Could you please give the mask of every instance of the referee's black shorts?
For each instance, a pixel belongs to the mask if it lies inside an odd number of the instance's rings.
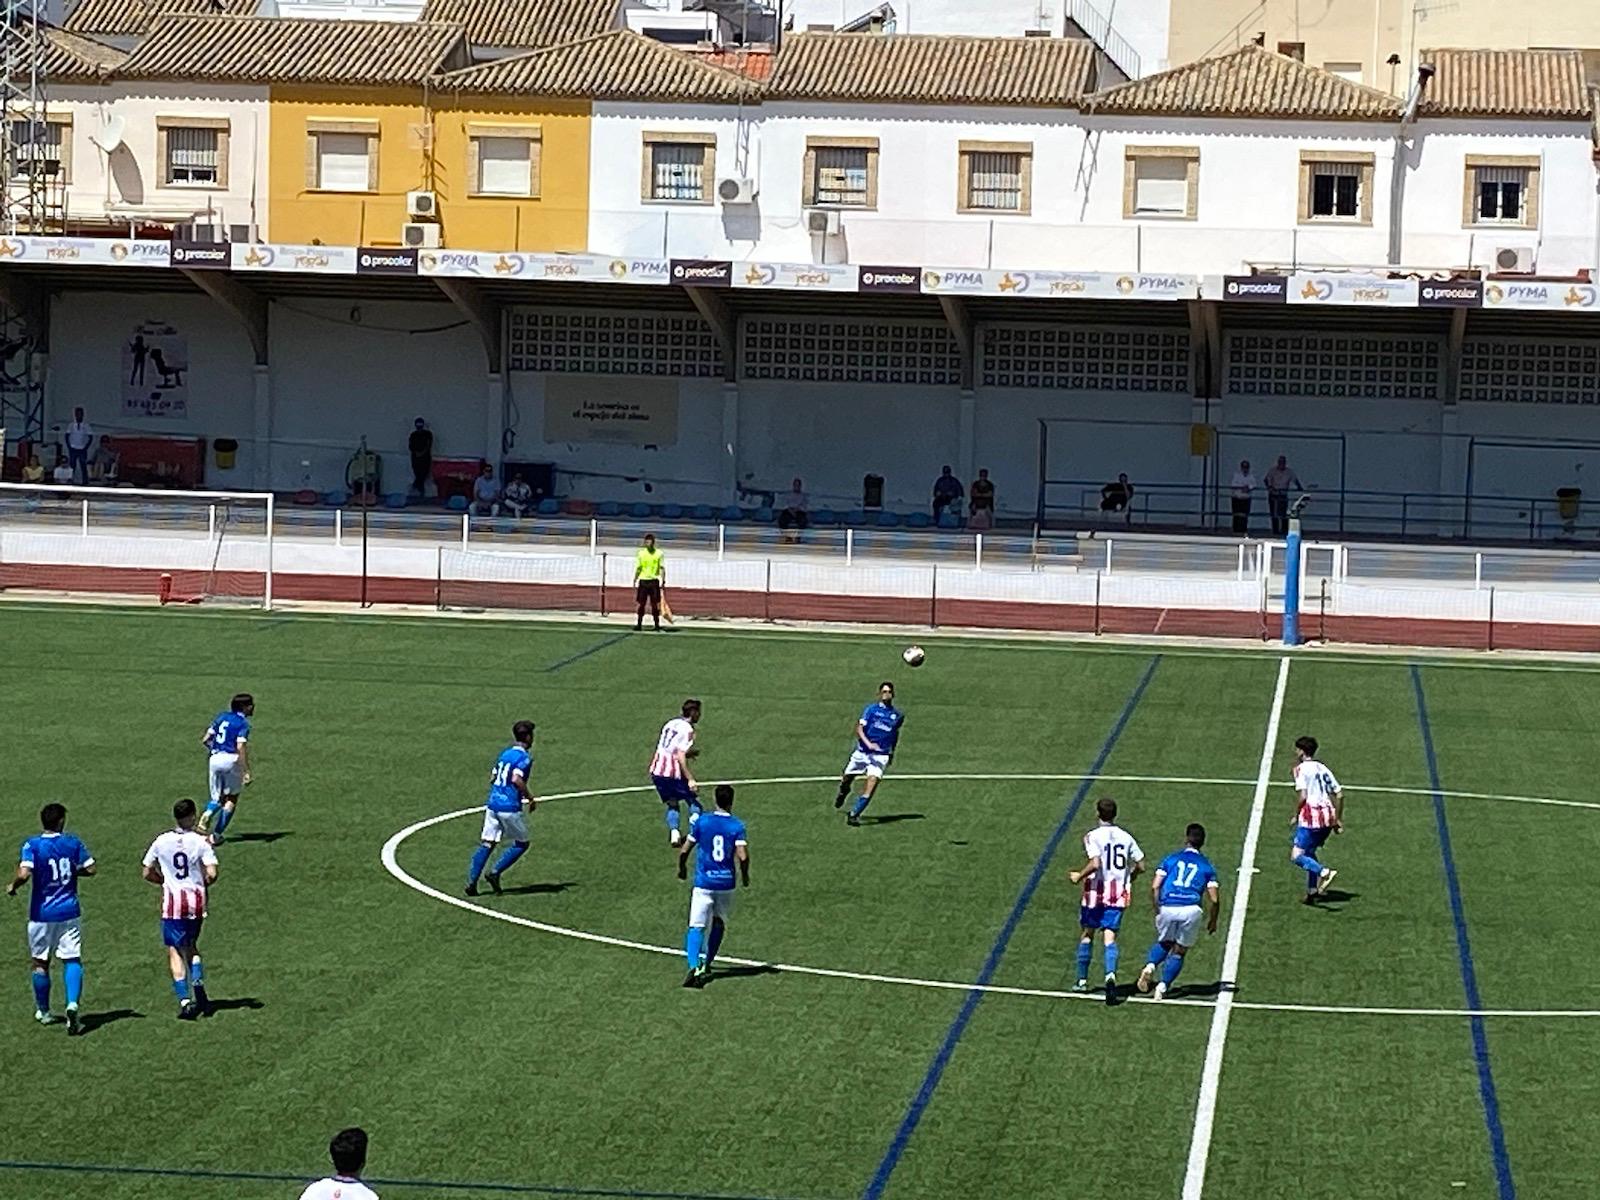
[[[658,602],[661,594],[661,585],[659,579],[644,579],[637,582],[636,590],[636,601],[641,604],[651,601]]]

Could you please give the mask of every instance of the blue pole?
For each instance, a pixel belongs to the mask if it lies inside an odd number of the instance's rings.
[[[1294,646],[1300,643],[1299,624],[1301,585],[1301,523],[1299,517],[1290,517],[1286,545],[1284,608],[1282,626],[1282,641],[1285,646]]]

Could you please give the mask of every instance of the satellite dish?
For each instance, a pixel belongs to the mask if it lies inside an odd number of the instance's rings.
[[[112,115],[106,119],[102,127],[91,135],[91,141],[109,155],[123,144],[126,127],[126,119],[119,115]]]

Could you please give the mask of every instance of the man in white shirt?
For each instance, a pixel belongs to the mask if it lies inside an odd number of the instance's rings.
[[[63,486],[70,485],[74,482],[74,475],[73,470],[66,459],[58,457],[56,465],[53,470],[51,477],[54,484]]]
[[[302,1194],[300,1200],[378,1200],[377,1194],[361,1182],[359,1177],[365,1166],[368,1139],[364,1129],[352,1127],[340,1131],[333,1137],[329,1148],[335,1174],[310,1184]]]
[[[1275,537],[1287,535],[1289,522],[1288,513],[1290,489],[1303,490],[1303,486],[1294,470],[1288,466],[1286,456],[1280,455],[1275,465],[1264,474],[1263,481],[1267,494],[1272,532]]]
[[[76,407],[74,411],[74,420],[68,424],[65,433],[65,441],[68,453],[68,459],[73,475],[73,480],[80,484],[86,484],[88,480],[88,451],[95,437],[92,428],[86,420],[83,407]]]
[[[486,462],[481,469],[480,476],[474,481],[473,488],[474,499],[472,509],[474,515],[485,516],[498,516],[501,509],[501,489],[499,481],[495,479],[493,467]]]
[[[504,501],[507,509],[513,517],[521,519],[533,505],[534,501],[533,491],[522,475],[518,473],[504,492]]]
[[[1241,535],[1247,534],[1252,501],[1252,494],[1257,482],[1250,470],[1249,460],[1242,460],[1231,481],[1230,490],[1233,533]]]

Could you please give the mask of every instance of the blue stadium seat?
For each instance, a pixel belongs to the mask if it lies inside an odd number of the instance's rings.
[[[611,501],[605,501],[598,504],[595,511],[596,516],[601,517],[616,517],[621,515],[622,509],[621,505],[617,502]]]
[[[901,518],[895,513],[885,511],[877,514],[876,523],[880,528],[894,528],[901,525]]]
[[[913,529],[928,529],[934,524],[930,515],[921,512],[909,514],[905,519],[906,527]]]
[[[325,504],[336,507],[342,507],[349,503],[350,497],[348,492],[341,490],[333,490],[324,495],[323,500]]]
[[[845,519],[847,524],[852,527],[859,528],[868,525],[870,522],[869,514],[864,510],[859,509],[850,511]]]
[[[709,521],[713,520],[716,514],[714,508],[708,504],[697,504],[692,507],[691,514],[693,520],[700,521]]]
[[[629,510],[629,514],[632,518],[639,519],[647,519],[651,517],[655,514],[655,510],[652,505],[643,502],[639,502],[632,505]]]
[[[837,527],[840,523],[840,514],[834,510],[824,509],[813,513],[811,517],[812,525],[818,527]]]
[[[724,523],[738,523],[744,521],[744,510],[735,505],[731,505],[722,509],[720,516],[720,520]]]
[[[958,530],[962,528],[962,521],[959,515],[945,510],[940,516],[938,522],[939,529],[953,529]]]
[[[668,503],[660,506],[660,515],[663,519],[670,520],[681,520],[684,516],[684,510],[681,505]]]
[[[466,497],[459,495],[453,495],[447,500],[446,505],[447,509],[453,512],[465,512],[468,508],[468,502]]]
[[[541,515],[559,515],[561,511],[561,506],[560,501],[554,498],[545,498],[538,503],[537,512]]]
[[[408,503],[408,497],[406,493],[400,492],[388,494],[385,498],[385,506],[390,509],[404,509]]]
[[[769,507],[763,507],[753,511],[750,516],[751,520],[757,523],[766,524],[772,523],[775,519],[775,514],[773,509]]]

